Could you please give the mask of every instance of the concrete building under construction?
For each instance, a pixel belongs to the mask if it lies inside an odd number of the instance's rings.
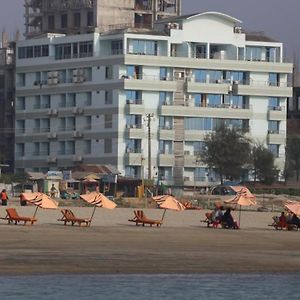
[[[25,35],[28,39],[44,33],[52,33],[73,34],[88,33],[96,31],[101,32],[109,30],[125,28],[131,27],[136,28],[152,28],[154,21],[167,17],[171,17],[180,15],[181,5],[181,0],[25,0],[25,26],[26,28]]]

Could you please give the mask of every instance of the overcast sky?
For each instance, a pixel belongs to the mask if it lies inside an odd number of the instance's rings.
[[[243,27],[248,31],[264,31],[266,35],[284,43],[288,51],[288,55],[292,57],[294,53],[300,54],[300,37],[299,33],[300,25],[300,0],[182,0],[182,14],[207,11],[216,11],[223,12],[243,21]],[[19,29],[23,34],[24,30],[24,5],[23,7],[24,0],[0,0],[0,29],[5,29],[11,33]]]

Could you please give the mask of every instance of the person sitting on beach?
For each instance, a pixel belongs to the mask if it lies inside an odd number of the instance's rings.
[[[299,228],[300,228],[300,220],[295,213],[294,215],[293,213],[291,220],[290,219],[290,224],[294,224],[295,225]]]
[[[283,228],[287,227],[287,220],[284,212],[281,212],[281,214],[279,218],[279,227]]]
[[[231,214],[231,209],[229,208],[227,208],[223,216],[222,221],[223,222],[225,223],[228,228],[233,229],[237,229],[239,228],[236,221],[235,222]]]

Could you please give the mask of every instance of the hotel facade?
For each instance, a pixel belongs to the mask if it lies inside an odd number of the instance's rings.
[[[153,29],[128,29],[70,36],[54,34],[40,38],[22,41],[17,43],[16,78],[15,165],[16,171],[43,171],[68,169],[77,164],[112,164],[125,176],[152,178],[171,186],[207,186],[215,184],[218,180],[214,172],[200,162],[200,153],[205,135],[221,124],[242,129],[254,142],[263,144],[273,152],[277,168],[283,172],[285,162],[286,118],[287,98],[292,95],[292,88],[288,79],[293,70],[293,65],[284,62],[283,45],[264,36],[244,33],[239,20],[225,14],[214,12],[208,12],[186,16],[176,17],[157,21]]]

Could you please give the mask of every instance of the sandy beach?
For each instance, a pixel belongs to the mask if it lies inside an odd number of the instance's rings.
[[[127,220],[133,217],[133,209],[127,208],[118,208],[112,211],[101,209],[97,209],[94,220],[91,227],[65,226],[56,220],[61,217],[60,210],[39,210],[37,215],[38,221],[34,226],[8,225],[6,221],[0,220],[1,249],[0,254],[0,275],[41,274],[124,273],[239,273],[265,272],[267,273],[300,272],[300,231],[278,231],[266,225],[271,224],[273,213],[243,211],[240,230],[213,229],[200,222],[204,217],[205,210],[177,212],[167,211],[162,228],[137,226]],[[92,207],[72,207],[73,212],[80,217],[89,217],[92,211]],[[164,211],[156,209],[143,209],[150,218],[160,218]],[[34,207],[17,207],[18,213],[28,216],[33,215]],[[0,216],[5,217],[5,207],[0,207]],[[236,219],[238,214],[234,212]]]

